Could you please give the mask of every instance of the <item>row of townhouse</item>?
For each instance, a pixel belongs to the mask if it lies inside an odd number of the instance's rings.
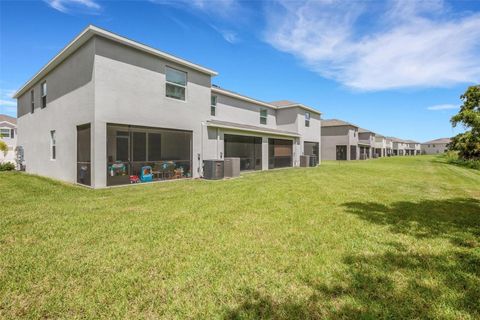
[[[320,157],[321,113],[313,108],[291,101],[264,102],[212,85],[212,79],[217,72],[139,43],[94,26],[89,26],[82,32],[25,84],[15,95],[18,107],[18,142],[27,172],[50,177],[69,182],[85,184],[96,188],[131,183],[132,175],[141,176],[147,173],[158,179],[202,177],[204,160],[221,160],[227,157],[240,158],[240,170],[265,170],[284,167],[299,166],[301,154]]]
[[[336,119],[330,119],[326,120],[322,120],[321,141],[321,156],[322,160],[363,160],[371,158],[385,157],[389,156],[418,155],[421,153],[421,144],[411,140],[404,140],[393,137],[387,137],[345,121]]]

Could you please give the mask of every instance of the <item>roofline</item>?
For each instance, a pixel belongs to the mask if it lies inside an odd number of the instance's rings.
[[[323,113],[317,110],[302,104],[296,103],[297,104],[293,104],[285,106],[277,106],[277,108],[281,110],[281,109],[292,108],[298,107],[309,111],[320,115]]]
[[[234,92],[230,91],[217,87],[212,86],[211,88],[212,92],[223,94],[227,96],[233,97],[242,100],[252,103],[258,104],[263,106],[277,110],[279,108],[275,106],[268,103],[251,98]]]
[[[348,126],[359,129],[359,127],[355,125],[348,123],[344,123],[346,124],[330,125],[326,125],[328,126],[321,125],[322,129],[324,127],[328,128],[326,127],[337,127]],[[325,121],[324,119],[323,121]]]
[[[78,49],[78,48],[95,35],[100,36],[154,55],[207,74],[214,76],[219,74],[215,71],[198,65],[164,52],[135,41],[129,39],[106,30],[92,25],[89,25],[78,35],[70,42],[53,58],[44,66],[14,94],[13,98],[17,98],[24,93],[35,83],[41,79]]]
[[[284,136],[291,137],[299,137],[300,135],[295,133],[291,133],[291,134],[284,132],[286,133],[278,132],[273,132],[266,130],[257,129],[241,128],[236,127],[227,125],[212,123],[207,121],[206,124],[211,127],[222,128],[235,130],[240,131],[254,132],[267,134],[270,135]]]
[[[0,121],[0,125],[2,123],[7,123],[12,125],[16,127],[17,127],[17,124],[11,122],[4,120],[6,121]]]

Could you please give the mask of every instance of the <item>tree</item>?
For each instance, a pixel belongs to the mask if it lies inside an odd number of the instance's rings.
[[[451,142],[448,146],[450,150],[458,151],[460,158],[467,160],[471,159],[476,160],[480,160],[480,85],[478,85],[469,87],[465,93],[459,98],[464,102],[460,109],[459,113],[451,118],[451,123],[454,128],[459,124],[462,124],[467,131],[452,138]]]
[[[8,147],[6,143],[4,141],[0,140],[0,153],[1,151],[4,155],[5,157],[8,152]]]

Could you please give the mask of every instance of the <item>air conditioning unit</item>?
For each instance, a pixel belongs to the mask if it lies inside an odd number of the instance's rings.
[[[204,160],[203,163],[203,177],[204,179],[215,180],[223,179],[224,177],[224,161],[222,160]]]
[[[308,167],[310,162],[310,156],[308,155],[301,155],[300,158],[300,167]]]
[[[232,158],[225,158],[224,161],[224,177],[230,177],[228,178],[234,177],[238,177],[240,174],[240,158],[236,158],[230,157]]]

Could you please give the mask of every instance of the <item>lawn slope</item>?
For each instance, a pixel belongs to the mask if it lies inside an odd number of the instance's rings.
[[[0,173],[0,318],[220,318],[243,319],[268,318],[278,319],[355,318],[418,318],[469,319],[480,318],[480,172],[447,164],[439,157],[419,156],[348,162],[327,162],[316,168],[298,168],[245,174],[237,179],[218,181],[191,180],[100,190],[91,190],[20,173]]]

